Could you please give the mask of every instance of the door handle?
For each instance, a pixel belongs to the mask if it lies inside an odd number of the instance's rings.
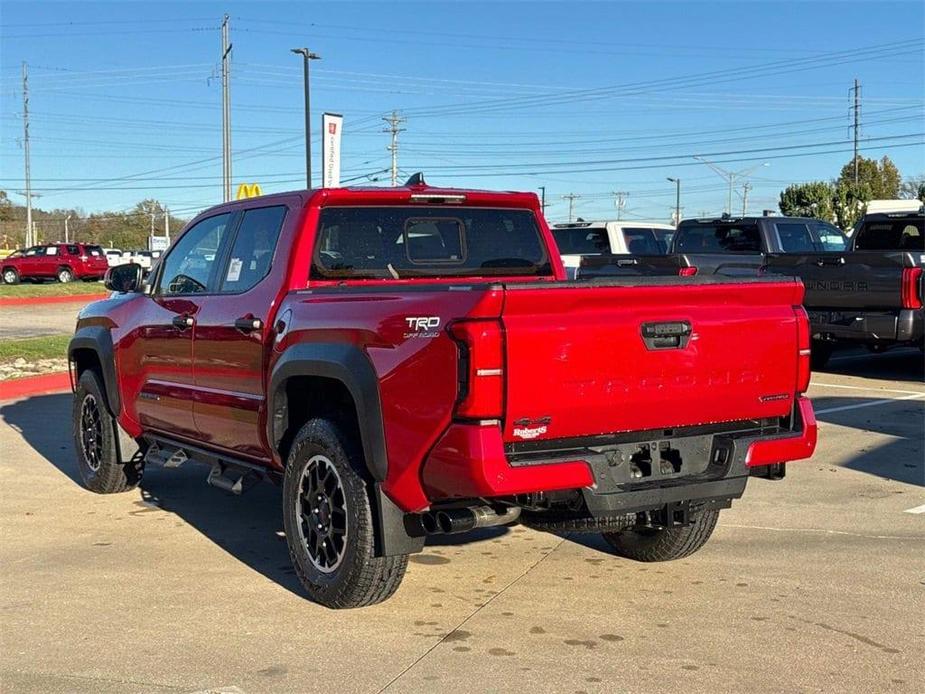
[[[242,317],[235,320],[234,324],[235,328],[244,332],[252,332],[261,330],[263,326],[263,322],[259,318],[247,317]]]
[[[172,324],[176,327],[182,330],[189,328],[193,326],[195,322],[193,317],[188,315],[176,315],[172,320]]]

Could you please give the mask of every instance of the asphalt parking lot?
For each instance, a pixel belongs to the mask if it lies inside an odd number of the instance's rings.
[[[80,302],[66,302],[58,304],[17,306],[3,306],[4,321],[0,327],[0,339],[16,339],[50,335],[74,333],[78,313],[84,304]]]
[[[383,605],[356,611],[330,611],[303,600],[281,536],[278,489],[265,484],[236,499],[204,485],[205,468],[150,469],[139,491],[98,497],[78,486],[69,435],[70,395],[42,396],[0,405],[0,480],[2,484],[0,562],[0,681],[3,691],[45,692],[510,691],[577,692],[650,691],[923,691],[925,669],[925,512],[925,483],[923,359],[918,351],[904,350],[880,355],[837,353],[827,371],[815,375],[811,393],[821,425],[819,446],[812,461],[792,464],[784,482],[753,480],[744,498],[723,514],[716,535],[700,553],[674,564],[638,564],[609,555],[594,536],[559,537],[516,527],[429,545],[412,563],[398,595]]]

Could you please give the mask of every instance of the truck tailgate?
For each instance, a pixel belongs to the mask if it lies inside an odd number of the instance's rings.
[[[798,363],[798,332],[795,308],[802,300],[802,286],[796,281],[777,278],[740,279],[709,277],[668,278],[659,277],[550,284],[506,285],[502,319],[506,343],[506,415],[503,438],[506,442],[570,438],[787,415],[791,409],[796,388]]]

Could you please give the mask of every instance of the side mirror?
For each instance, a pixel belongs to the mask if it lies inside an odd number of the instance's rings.
[[[128,263],[122,265],[114,266],[108,269],[104,278],[104,285],[109,290],[123,293],[138,292],[142,287],[142,279],[143,271],[141,265],[134,263]]]

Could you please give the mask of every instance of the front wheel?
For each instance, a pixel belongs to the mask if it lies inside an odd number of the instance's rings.
[[[8,268],[3,271],[3,282],[8,285],[14,285],[19,283],[20,279],[18,272],[12,268]]]
[[[115,419],[108,407],[100,381],[94,371],[86,370],[80,376],[75,396],[72,416],[74,440],[80,477],[86,487],[92,491],[103,494],[123,492],[133,488],[140,482],[142,471],[138,461],[122,462],[117,444],[118,429]]]
[[[375,538],[374,517],[364,475],[363,457],[355,442],[346,438],[334,423],[325,419],[314,419],[306,423],[298,433],[287,461],[283,489],[283,520],[291,559],[300,581],[312,600],[331,608],[353,608],[376,604],[389,598],[399,587],[407,567],[407,555],[378,557],[374,553]]]
[[[65,267],[59,269],[57,273],[57,278],[60,283],[68,283],[72,281],[74,277],[71,269]]]
[[[687,557],[701,548],[711,536],[717,522],[719,514],[719,510],[704,510],[694,517],[690,525],[658,529],[641,527],[617,532],[606,532],[601,535],[618,555],[642,562],[653,562],[668,561]]]

